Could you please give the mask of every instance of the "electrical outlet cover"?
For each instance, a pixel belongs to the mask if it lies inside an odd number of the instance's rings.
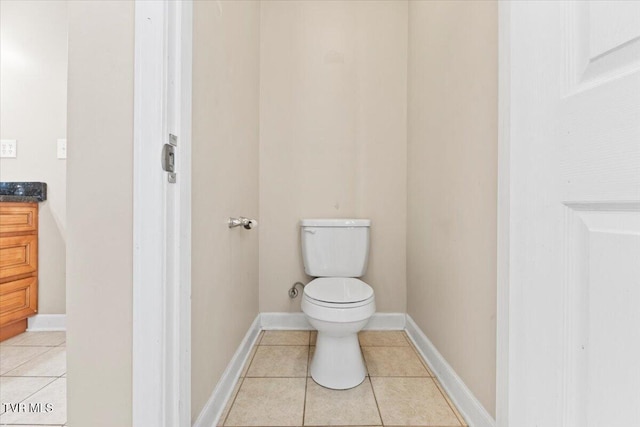
[[[17,158],[17,140],[2,139],[4,140],[0,140],[0,158]]]
[[[57,158],[60,159],[66,159],[67,157],[67,140],[65,139],[58,139],[57,142]]]

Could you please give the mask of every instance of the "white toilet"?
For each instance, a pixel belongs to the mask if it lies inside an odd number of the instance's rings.
[[[362,219],[303,219],[301,223],[301,238],[303,259],[306,273],[317,278],[308,283],[304,288],[302,299],[302,310],[310,324],[318,330],[316,348],[309,372],[317,384],[332,389],[347,389],[361,384],[367,374],[358,340],[358,333],[366,324],[375,311],[375,301],[373,289],[367,284],[357,278],[366,272],[368,259],[370,220]]]

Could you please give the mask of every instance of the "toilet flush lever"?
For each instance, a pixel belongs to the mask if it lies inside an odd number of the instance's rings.
[[[256,220],[243,217],[235,218],[230,217],[228,220],[228,227],[230,228],[234,228],[239,226],[243,226],[245,229],[249,230],[254,228],[258,225]]]

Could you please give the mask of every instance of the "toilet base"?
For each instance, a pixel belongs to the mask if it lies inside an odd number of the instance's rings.
[[[339,390],[352,388],[357,386],[363,382],[366,376],[366,370],[363,358],[359,344],[357,332],[347,334],[339,336],[332,335],[318,331],[316,349],[311,364],[310,370],[311,376],[315,382],[324,387]]]

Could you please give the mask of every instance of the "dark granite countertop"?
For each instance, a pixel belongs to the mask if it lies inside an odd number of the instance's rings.
[[[0,202],[35,203],[45,201],[47,198],[47,184],[40,182],[0,182]]]

